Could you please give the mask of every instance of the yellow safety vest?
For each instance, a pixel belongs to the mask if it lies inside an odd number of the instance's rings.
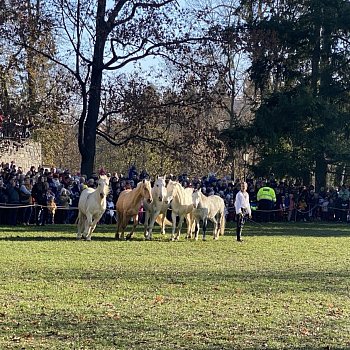
[[[272,188],[268,187],[263,187],[259,189],[257,196],[257,200],[259,201],[263,199],[269,200],[275,202],[276,202],[276,197],[275,192]]]

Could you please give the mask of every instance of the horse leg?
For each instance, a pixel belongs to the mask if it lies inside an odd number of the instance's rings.
[[[187,234],[186,238],[188,239],[192,239],[192,234],[194,227],[195,221],[193,216],[191,213],[186,215],[187,230]]]
[[[219,231],[218,226],[218,222],[216,218],[217,217],[213,217],[211,221],[212,221],[214,225],[213,232],[213,239],[216,240],[218,239],[218,235]]]
[[[150,223],[148,229],[148,239],[151,240],[152,240],[152,233],[154,226],[156,220],[160,212],[160,210],[156,210],[152,212],[152,216],[150,220]]]
[[[203,238],[202,238],[204,242],[206,240],[206,236],[207,224],[208,220],[207,218],[203,218]]]
[[[145,239],[149,239],[149,226],[148,226],[150,218],[150,211],[148,210],[145,211],[144,229],[144,235]]]
[[[179,221],[177,231],[177,233],[175,237],[176,240],[179,240],[181,232],[182,227],[184,220],[185,217],[183,215],[179,217]]]
[[[166,216],[165,214],[161,214],[161,232],[159,232],[163,235],[165,235],[165,222]]]
[[[120,220],[118,220],[117,223],[117,229],[115,235],[115,239],[119,240],[120,238],[120,233],[119,235],[120,229]]]
[[[224,210],[223,209],[220,213],[219,228],[219,235],[224,235],[225,229],[225,222],[226,218],[225,220]]]
[[[126,240],[130,240],[133,236],[137,225],[138,223],[138,214],[134,215],[133,216],[133,224],[131,232],[126,236]]]
[[[123,216],[121,212],[117,212],[117,228],[115,236],[115,239],[119,240],[120,238],[120,233],[122,229],[123,220]]]
[[[80,240],[81,238],[82,231],[83,227],[83,215],[79,210],[77,221],[77,239]]]
[[[172,214],[172,233],[171,240],[174,241],[175,239],[176,222],[176,220],[177,216],[172,210],[171,216]]]
[[[89,240],[91,240],[92,233],[93,233],[99,220],[99,218],[97,217],[93,219],[90,225],[89,229],[89,233],[86,239]]]
[[[127,227],[128,221],[124,216],[123,219],[121,221],[121,234],[120,236],[121,240],[124,240],[124,236],[126,227]]]
[[[196,218],[194,221],[194,239],[197,240],[198,240],[198,238],[200,230],[200,218]]]
[[[78,230],[77,239],[81,239],[84,233],[86,221],[87,219],[85,215],[81,212],[80,211],[80,215],[78,219]]]
[[[87,213],[85,216],[86,217],[85,221],[83,237],[85,240],[89,236],[91,223],[92,223],[92,215]]]
[[[89,213],[87,213],[86,216],[85,227],[84,231],[83,238],[87,240],[91,240],[91,228],[93,224],[93,219],[91,214]]]

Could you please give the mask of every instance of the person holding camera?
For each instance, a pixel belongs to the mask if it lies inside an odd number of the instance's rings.
[[[236,218],[237,224],[236,231],[237,241],[239,242],[243,242],[242,238],[241,237],[244,224],[247,217],[247,215],[250,219],[252,215],[251,210],[249,198],[249,193],[248,195],[247,189],[248,187],[246,182],[241,182],[240,187],[240,191],[236,194],[235,203]]]

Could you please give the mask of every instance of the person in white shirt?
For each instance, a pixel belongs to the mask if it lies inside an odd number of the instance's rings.
[[[237,224],[236,233],[238,242],[242,242],[243,241],[241,237],[242,233],[243,226],[244,226],[245,218],[248,214],[249,218],[251,218],[251,209],[249,199],[249,195],[247,191],[247,187],[248,187],[246,182],[241,182],[240,187],[240,191],[236,194],[235,203],[236,218]]]

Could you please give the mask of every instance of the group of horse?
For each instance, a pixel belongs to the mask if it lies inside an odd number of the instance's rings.
[[[138,183],[134,189],[127,189],[121,192],[116,203],[117,229],[115,239],[124,239],[125,230],[131,220],[133,224],[131,232],[126,235],[125,239],[131,239],[138,223],[138,215],[142,205],[144,212],[144,238],[151,241],[154,226],[156,222],[161,226],[161,234],[165,234],[165,225],[172,226],[171,241],[179,240],[183,224],[186,219],[187,226],[187,238],[193,238],[198,239],[200,228],[202,222],[203,240],[206,239],[207,226],[208,220],[213,221],[213,238],[217,239],[224,234],[225,226],[225,204],[223,199],[218,195],[205,196],[200,189],[184,188],[179,182],[170,180],[166,184],[166,177],[157,176],[151,188],[151,182],[146,179]],[[109,178],[103,174],[99,177],[97,189],[89,188],[83,190],[80,196],[78,207],[79,211],[77,221],[77,238],[91,240],[91,236],[106,209],[106,198],[109,192]],[[167,211],[170,209],[172,222],[167,219]]]

